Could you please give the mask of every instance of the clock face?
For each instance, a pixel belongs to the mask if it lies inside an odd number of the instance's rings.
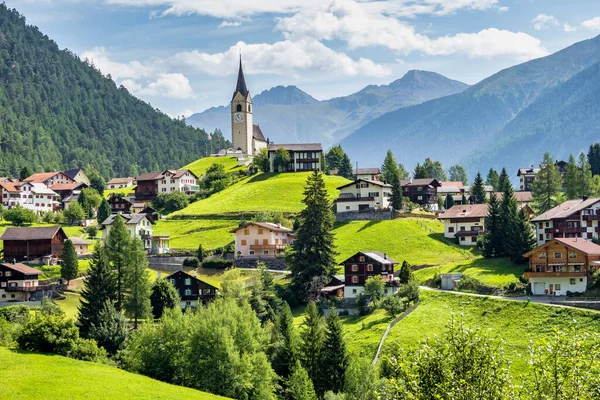
[[[238,122],[243,122],[244,118],[244,117],[243,113],[239,113],[239,112],[234,114],[234,121],[240,123]]]

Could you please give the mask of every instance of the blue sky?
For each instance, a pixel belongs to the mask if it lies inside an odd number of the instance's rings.
[[[16,8],[60,46],[92,60],[100,70],[128,88],[132,93],[171,115],[186,115],[229,102],[235,84],[238,54],[242,52],[248,87],[254,95],[275,85],[295,85],[320,100],[350,94],[369,84],[386,84],[400,77],[410,69],[430,70],[472,84],[504,68],[554,52],[574,43],[600,34],[600,1],[594,0],[276,0],[5,0],[8,6]]]

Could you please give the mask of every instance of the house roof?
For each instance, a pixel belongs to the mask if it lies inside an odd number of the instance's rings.
[[[577,212],[578,212],[586,208],[590,207],[598,202],[600,202],[600,198],[590,198],[585,200],[581,199],[569,200],[539,215],[532,220],[532,222],[536,222],[545,221],[553,219],[559,219],[566,218]]]
[[[44,184],[42,183],[32,182],[33,188],[33,190],[32,190],[35,194],[46,195],[58,196],[58,194],[49,188]]]
[[[514,196],[517,203],[528,203],[533,201],[532,193],[528,191],[516,191],[518,192],[514,192]],[[502,200],[503,196],[503,192],[494,192],[494,194],[498,200]]]
[[[438,193],[449,193],[464,192],[464,188],[461,186],[457,186],[443,185],[437,189]]]
[[[439,182],[442,188],[443,187],[455,187],[464,188],[463,182],[461,181],[441,181],[443,182]]]
[[[537,174],[540,170],[540,168],[534,168],[533,166],[529,168],[519,168],[517,176],[526,175]]]
[[[359,182],[364,182],[378,186],[391,188],[393,186],[392,185],[385,183],[381,181],[372,180],[364,179],[358,179],[354,181],[339,187],[336,188],[339,190],[348,187],[352,186]]]
[[[528,257],[540,250],[545,248],[554,243],[559,243],[571,248],[579,251],[587,255],[600,255],[600,246],[592,242],[582,238],[555,238],[525,254],[524,253],[524,257]]]
[[[441,214],[437,217],[442,220],[451,218],[455,219],[464,218],[480,218],[484,217],[488,215],[488,204],[469,204],[465,205],[455,205]]]
[[[440,187],[440,183],[435,179],[431,178],[425,178],[423,179],[415,179],[401,180],[401,185],[402,187],[407,186],[427,186]]]
[[[212,285],[205,281],[197,278],[197,277],[182,270],[178,270],[173,273],[169,275],[164,278],[165,280],[170,278],[176,275],[181,274],[187,275],[186,277],[190,276],[189,277],[195,280],[203,283],[215,289],[215,290],[219,290],[219,288],[213,285]]]
[[[249,222],[245,224],[244,224],[233,230],[230,232],[234,233],[251,225],[259,226],[260,227],[273,231],[278,232],[289,233],[293,233],[293,230],[280,225],[281,224],[276,224],[268,222]]]
[[[83,169],[79,168],[73,168],[75,169],[70,169],[63,172],[65,175],[73,179],[74,179],[77,174],[81,172],[81,173],[85,174],[84,173]]]
[[[88,245],[91,244],[87,241],[79,237],[69,237],[68,239],[75,245]]]
[[[255,124],[253,126],[253,138],[259,140],[267,142],[266,141],[266,140],[259,125]]]
[[[167,170],[162,173],[162,175],[164,175],[168,172],[172,174],[174,176],[171,176],[175,179],[181,178],[185,173],[189,173],[195,177],[198,178],[191,170],[185,169],[180,169],[178,170]]]
[[[148,219],[153,225],[154,223],[148,213],[137,213],[135,214],[113,214],[106,219],[106,220],[102,222],[101,226],[112,225],[117,215],[119,215],[123,218],[126,225],[137,225],[140,221],[144,219]]]
[[[49,188],[54,191],[61,191],[74,190],[82,186],[86,187],[88,186],[84,183],[56,183],[58,184],[51,185]]]
[[[1,265],[12,270],[28,275],[39,275],[43,274],[43,272],[31,267],[21,263],[2,263]]]
[[[387,265],[398,264],[398,261],[395,260],[389,257],[384,253],[376,251],[360,251],[347,259],[341,263],[339,264],[343,264],[345,263],[353,257],[357,255],[357,254],[361,254],[371,259],[383,264]]]
[[[136,178],[137,181],[146,181],[157,180],[163,177],[163,172],[145,172],[147,173],[143,173]]]
[[[372,175],[376,175],[381,173],[380,169],[378,168],[359,168],[353,170],[353,174],[358,175],[363,175],[361,174],[368,175],[366,174]]]
[[[321,143],[298,143],[294,144],[270,144],[268,147],[268,151],[275,151],[283,147],[285,150],[298,152],[299,151],[322,151],[322,147]]]
[[[0,187],[1,187],[5,190],[12,193],[20,193],[20,189],[18,187],[17,188],[13,182],[0,182]]]
[[[136,179],[133,177],[123,177],[119,178],[113,178],[108,181],[107,184],[125,184],[133,181]]]
[[[25,179],[25,182],[33,182],[42,183],[53,177],[58,174],[60,174],[60,172],[46,172],[44,173],[35,173],[29,177]]]
[[[12,227],[6,228],[5,232],[0,236],[0,240],[39,240],[52,239],[60,231],[64,232],[60,226],[50,226],[48,227]]]

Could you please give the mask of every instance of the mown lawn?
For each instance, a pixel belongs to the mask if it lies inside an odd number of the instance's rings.
[[[191,389],[160,382],[144,376],[127,372],[111,366],[75,360],[59,356],[17,352],[0,346],[0,358],[3,362],[3,366],[0,370],[0,397],[13,400],[28,399],[62,400],[67,399],[77,400],[100,399],[171,399],[178,400],[182,398],[204,400],[225,398]]]
[[[515,375],[525,373],[527,369],[527,348],[529,341],[552,333],[553,329],[569,330],[573,329],[600,333],[599,313],[591,311],[554,307],[539,304],[496,299],[421,290],[421,304],[408,316],[392,328],[384,346],[384,353],[389,350],[389,346],[393,341],[407,348],[413,347],[421,340],[442,334],[453,315],[457,319],[462,318],[468,325],[486,330],[494,337],[505,340],[504,353],[512,362],[512,370]]]
[[[107,200],[109,198],[111,194],[120,194],[123,196],[128,196],[134,193],[135,191],[136,185],[131,185],[133,186],[123,188],[115,189],[106,189],[104,192],[104,196]]]
[[[225,246],[234,240],[234,236],[230,231],[239,225],[239,220],[217,219],[218,220],[200,219],[195,220],[159,220],[153,228],[153,235],[164,234],[170,235],[170,248],[175,249],[197,249],[200,244],[207,250]]]
[[[64,294],[66,298],[62,300],[54,300],[57,305],[63,310],[68,317],[75,319],[77,319],[78,313],[78,309],[80,302],[81,297],[79,293],[65,292]]]
[[[182,169],[188,169],[200,178],[207,170],[212,164],[220,164],[224,166],[226,172],[235,172],[240,171],[246,168],[243,166],[238,166],[237,157],[226,156],[224,157],[208,157],[202,158],[187,165]]]
[[[186,208],[171,214],[169,218],[181,218],[205,215],[242,215],[246,212],[250,213],[271,211],[275,212],[296,213],[302,210],[303,206],[302,202],[305,183],[310,173],[263,173],[242,180],[226,189],[207,198],[193,203]],[[337,187],[349,182],[346,178],[335,176],[324,176],[326,188],[332,200],[338,196]]]

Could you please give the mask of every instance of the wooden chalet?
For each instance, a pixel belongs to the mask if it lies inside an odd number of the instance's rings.
[[[60,226],[51,226],[49,227],[23,227],[15,228],[11,227],[7,228],[0,238],[3,242],[4,246],[4,259],[8,261],[29,261],[47,258],[59,258],[63,248],[64,242],[68,237]]]
[[[438,203],[437,188],[441,187],[441,185],[436,179],[430,178],[423,179],[416,179],[402,180],[401,185],[403,192],[403,196],[409,199],[413,203],[418,204],[430,210],[434,211],[438,209]]]
[[[148,172],[142,174],[136,178],[137,185],[135,189],[135,198],[137,202],[142,201],[153,201],[157,196],[159,192],[159,180],[163,178],[163,172]]]
[[[131,213],[132,208],[133,204],[128,198],[121,195],[113,193],[109,196],[108,200],[107,200],[111,207],[111,213]]]
[[[377,275],[381,275],[386,283],[386,293],[395,293],[399,287],[399,281],[394,279],[394,270],[398,262],[390,258],[384,253],[373,251],[366,251],[364,252],[359,252],[341,263],[344,267],[344,282],[345,280],[344,295],[345,298],[355,298],[363,289],[365,282],[370,278]]]
[[[43,272],[23,264],[19,263],[2,263],[0,266],[0,302],[21,301],[26,301],[33,300],[32,293],[42,290],[50,289],[50,286],[38,286],[38,278]]]
[[[181,299],[181,308],[195,307],[199,304],[205,304],[213,299],[218,294],[218,288],[207,283],[181,270],[179,270],[164,278],[176,288]]]

